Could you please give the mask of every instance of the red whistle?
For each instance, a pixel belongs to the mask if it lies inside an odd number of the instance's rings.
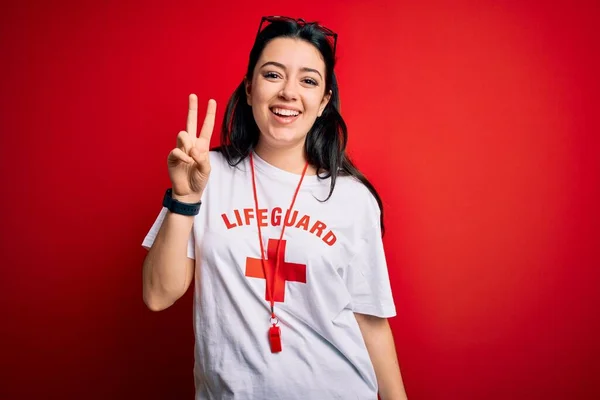
[[[269,333],[269,337],[271,348],[272,353],[277,353],[282,351],[281,336],[281,332],[279,327],[274,325],[270,327]]]

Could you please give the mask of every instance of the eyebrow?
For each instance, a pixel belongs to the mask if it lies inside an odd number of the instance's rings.
[[[282,64],[274,61],[268,61],[260,67],[261,69],[266,66],[269,65],[273,65],[280,68],[284,70],[286,70],[286,66]],[[318,70],[312,68],[304,67],[300,69],[302,70],[300,71],[308,72],[312,72],[317,74],[323,79],[322,75],[321,74]]]

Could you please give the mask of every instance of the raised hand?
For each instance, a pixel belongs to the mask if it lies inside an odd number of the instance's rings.
[[[198,100],[196,94],[190,94],[186,131],[180,131],[177,137],[177,146],[169,153],[167,163],[173,191],[173,197],[180,201],[192,203],[199,201],[206,186],[210,173],[209,147],[214,126],[216,110],[216,103],[214,99],[209,100],[205,118],[199,135],[197,138]]]

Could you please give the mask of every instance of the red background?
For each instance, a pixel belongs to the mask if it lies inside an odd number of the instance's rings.
[[[58,398],[67,399],[145,398],[150,399],[193,398],[193,347],[191,291],[171,309],[155,314],[144,307],[141,291],[142,239],[156,217],[168,179],[165,159],[186,119],[188,93],[197,93],[202,108],[209,97],[217,99],[219,123],[229,95],[241,80],[261,15],[283,14],[321,21],[339,33],[339,74],[344,115],[349,127],[351,153],[385,200],[387,231],[385,242],[398,315],[391,320],[409,399],[600,399],[598,375],[600,225],[599,56],[599,2],[421,2],[376,1],[372,3],[342,0],[334,2],[306,1],[286,7],[270,2],[32,2],[4,3],[0,14],[2,218],[0,296],[0,399]]]

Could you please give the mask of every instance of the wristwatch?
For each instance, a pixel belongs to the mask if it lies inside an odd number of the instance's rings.
[[[172,197],[172,188],[167,189],[163,199],[163,206],[173,213],[179,214],[187,216],[194,216],[199,214],[200,207],[201,205],[201,201],[197,203],[186,203],[180,202]]]

